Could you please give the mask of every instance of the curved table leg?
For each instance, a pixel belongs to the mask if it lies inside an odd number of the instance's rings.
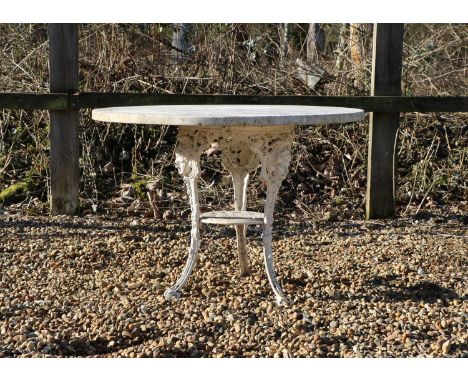
[[[263,233],[263,250],[265,267],[270,285],[275,295],[278,305],[289,305],[290,301],[285,295],[280,285],[277,280],[273,261],[272,242],[273,211],[279,189],[279,185],[267,183],[267,193],[264,212],[265,217],[265,221]]]
[[[209,132],[199,131],[180,126],[178,134],[178,143],[176,149],[176,159],[175,163],[179,173],[183,176],[189,198],[191,209],[191,241],[187,260],[181,275],[175,283],[165,291],[164,295],[165,299],[180,298],[180,290],[183,288],[192,272],[198,256],[199,244],[200,214],[198,195],[198,180],[200,172],[200,156],[202,151],[213,139]]]
[[[247,208],[247,189],[249,177],[249,173],[255,170],[259,164],[259,160],[257,156],[249,147],[248,143],[246,142],[247,136],[241,128],[228,132],[229,136],[225,139],[221,140],[222,160],[223,165],[231,174],[233,180],[234,190],[234,202],[236,211],[245,211]],[[235,225],[236,232],[238,255],[241,276],[247,276],[249,273],[248,259],[246,249],[246,225]]]
[[[249,172],[245,170],[231,170],[231,174],[234,186],[234,193],[235,211],[245,211],[247,204],[247,189],[249,177]],[[237,240],[238,257],[240,268],[240,275],[245,276],[249,275],[248,257],[246,251],[246,225],[235,225]]]
[[[264,209],[263,252],[266,271],[270,285],[275,295],[278,305],[290,305],[290,300],[286,296],[276,277],[272,247],[272,235],[273,215],[275,204],[280,187],[287,174],[291,156],[291,147],[294,131],[292,127],[290,131],[285,132],[285,134],[272,136],[260,140],[256,146],[261,162],[261,170],[260,177],[263,181],[266,187],[266,197]]]
[[[188,257],[181,275],[175,283],[165,291],[164,296],[167,300],[169,300],[175,297],[176,299],[180,298],[180,291],[186,283],[194,268],[198,256],[199,244],[199,219],[200,213],[199,208],[197,183],[198,177],[186,177],[184,180],[186,184],[191,206],[191,222],[192,226],[191,231],[191,240]]]

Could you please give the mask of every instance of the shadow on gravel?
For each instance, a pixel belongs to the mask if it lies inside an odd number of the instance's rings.
[[[63,340],[57,340],[47,344],[51,351],[47,353],[52,357],[97,357],[111,355],[127,348],[140,345],[148,341],[160,339],[161,335],[153,332],[131,339],[127,337],[121,337],[114,345],[104,338],[100,337],[94,340],[78,337],[69,341]],[[158,348],[159,352],[158,357],[168,358],[177,357],[190,357],[190,353],[181,349],[176,349],[169,347]],[[21,355],[23,353],[15,349],[0,349],[3,353],[3,357],[13,357]],[[125,355],[119,355],[119,357],[125,358]],[[154,354],[149,357],[153,358]],[[204,355],[200,353],[199,356]]]
[[[368,293],[351,295],[342,293],[335,293],[328,295],[319,291],[314,298],[325,301],[328,300],[342,301],[353,300],[363,300],[369,302],[373,302],[389,300],[394,301],[403,301],[410,300],[418,302],[434,303],[439,299],[443,300],[466,299],[466,297],[458,295],[454,290],[444,287],[432,282],[421,282],[411,285],[396,285],[391,282],[399,278],[395,275],[391,275],[386,277],[377,276],[366,282],[370,289]],[[384,286],[384,288],[374,289],[377,286]]]
[[[126,355],[114,355],[119,351],[134,347],[150,341],[155,341],[163,337],[162,333],[151,332],[140,336],[134,339],[123,337],[111,346],[109,341],[103,338],[99,338],[96,340],[89,340],[82,338],[77,338],[71,341],[72,347],[67,343],[63,341],[59,344],[62,350],[62,355],[53,354],[54,357],[97,357],[111,355],[114,357],[126,358]],[[188,358],[208,356],[209,352],[199,348],[193,355],[193,349],[190,350],[175,348],[173,341],[169,344],[162,347],[157,347],[158,352],[155,356],[154,350],[151,355],[145,354],[144,358]]]
[[[421,282],[410,286],[393,286],[390,290],[385,292],[386,296],[390,299],[398,301],[407,300],[422,301],[431,303],[438,299],[453,300],[461,297],[451,289],[445,288],[431,282]]]
[[[465,354],[468,354],[468,343],[466,342],[462,343],[453,344],[451,349],[452,349],[453,352],[460,351]]]
[[[407,286],[408,285],[397,285],[391,282],[399,278],[397,275],[388,275],[390,276],[382,277],[378,276],[371,279],[368,284],[373,286],[382,285],[386,287],[383,293],[385,297],[391,300],[398,301],[410,300],[415,301],[434,302],[439,299],[451,300],[461,298],[456,292],[451,289],[443,287],[435,283],[426,281]]]
[[[63,229],[74,229],[103,231],[113,231],[118,232],[127,230],[132,231],[159,232],[186,232],[189,228],[189,224],[177,224],[164,226],[160,225],[156,226],[141,225],[129,226],[131,225],[121,226],[114,226],[103,223],[101,224],[97,222],[96,223],[82,222],[84,223],[74,222],[34,221],[10,221],[0,220],[0,228],[24,228],[28,227],[43,228],[47,228],[51,227]]]

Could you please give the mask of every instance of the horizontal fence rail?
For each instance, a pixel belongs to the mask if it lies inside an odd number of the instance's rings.
[[[85,109],[118,106],[127,106],[167,104],[257,104],[335,106],[358,108],[371,112],[468,112],[468,97],[464,96],[336,96],[279,95],[277,96],[233,95],[166,94],[116,93],[104,93],[84,92],[75,94],[59,93],[47,93],[43,94],[31,93],[0,93],[0,108],[33,110],[37,109],[52,110]]]
[[[44,94],[36,93],[0,93],[0,108],[9,109],[17,109],[34,110],[38,109],[51,110],[66,110],[70,108],[71,103],[69,94],[65,93],[48,93]]]

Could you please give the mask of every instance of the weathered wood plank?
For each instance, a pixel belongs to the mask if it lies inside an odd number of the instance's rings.
[[[289,104],[327,106],[336,106],[360,108],[367,111],[382,112],[468,112],[468,96],[451,96],[447,97],[427,96],[408,97],[390,96],[261,96],[235,95],[202,95],[180,94],[152,94],[130,93],[80,93],[80,94],[54,93],[39,94],[35,93],[0,93],[0,108],[11,109],[22,109],[65,110],[69,108],[95,108],[113,106],[127,106],[159,104],[270,104],[285,105]]]
[[[50,110],[50,163],[51,185],[50,206],[52,214],[73,214],[77,210],[79,202],[79,139],[78,135],[79,119],[79,110]],[[49,37],[50,53],[49,58],[50,92],[76,93],[79,89],[78,62],[78,24],[49,24]]]
[[[395,151],[397,135],[399,124],[399,114],[386,112],[370,112],[367,185],[366,206],[366,219],[385,218],[392,218],[395,214],[395,171],[396,163]],[[371,96],[397,96],[401,94],[401,79],[403,44],[404,24],[374,24],[373,57]]]
[[[82,93],[71,97],[71,103],[73,107],[88,108],[96,108],[116,106],[127,106],[169,104],[256,104],[291,105],[335,106],[361,108],[367,111],[390,112],[468,112],[468,97],[430,97],[368,96],[291,96],[287,95],[273,96],[231,95],[207,95],[185,94],[152,94],[130,93]]]
[[[47,93],[43,94],[37,93],[0,93],[0,109],[16,109],[35,110],[39,109],[48,110],[63,110],[68,109],[70,100],[68,94],[62,93],[55,93],[57,94]]]

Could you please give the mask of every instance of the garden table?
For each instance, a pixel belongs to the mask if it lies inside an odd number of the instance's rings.
[[[364,112],[359,109],[335,107],[284,105],[160,105],[152,106],[117,107],[93,109],[92,118],[99,121],[141,124],[152,124],[178,126],[178,139],[175,163],[186,185],[191,207],[191,241],[187,261],[180,277],[164,294],[167,299],[180,298],[180,291],[186,283],[196,263],[199,247],[199,232],[201,223],[234,225],[236,230],[238,255],[241,275],[247,275],[249,271],[246,250],[246,225],[253,224],[263,225],[263,256],[269,282],[279,305],[287,305],[289,301],[277,280],[274,267],[272,248],[272,235],[273,211],[280,186],[288,172],[295,126],[352,122],[364,119]],[[222,152],[222,164],[231,173],[234,187],[234,203],[235,211],[220,211],[200,213],[197,180],[200,175],[200,155],[216,141]],[[247,211],[246,191],[250,173],[255,170],[261,165],[260,177],[266,187],[266,196],[263,214],[259,212]]]

